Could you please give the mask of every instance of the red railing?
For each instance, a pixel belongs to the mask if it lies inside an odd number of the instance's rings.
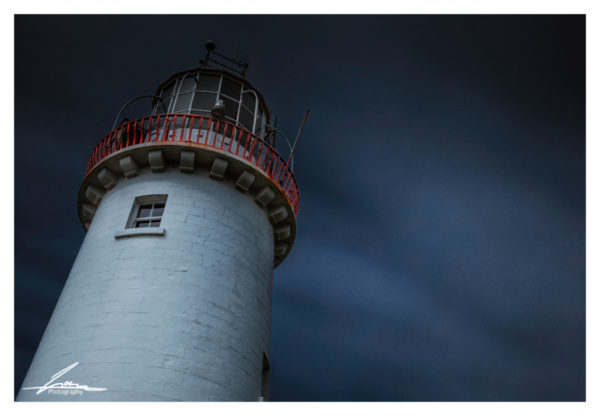
[[[97,144],[93,151],[86,167],[86,176],[99,163],[113,153],[126,148],[143,144],[177,142],[212,148],[234,155],[255,166],[268,176],[286,197],[296,215],[298,212],[299,194],[294,176],[285,159],[269,144],[255,135],[235,124],[200,115],[180,114],[160,114],[123,123],[108,134]]]

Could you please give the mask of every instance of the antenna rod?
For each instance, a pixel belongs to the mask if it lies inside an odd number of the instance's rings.
[[[289,163],[293,155],[296,146],[300,136],[306,120],[310,110],[310,108],[309,107],[306,111],[305,115],[303,120],[296,138],[293,145],[289,156],[286,165],[289,165]]]
[[[210,40],[206,42],[206,46],[207,52],[204,59],[198,62],[206,66],[211,61],[219,65],[239,74],[243,77],[245,77],[245,73],[248,67],[248,63],[238,59],[228,57],[220,53],[215,51],[216,47],[215,42]],[[217,60],[213,57],[211,59],[211,53],[235,65],[239,68],[241,68],[241,70],[233,68],[232,67]]]

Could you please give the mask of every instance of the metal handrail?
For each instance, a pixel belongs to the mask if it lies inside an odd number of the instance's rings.
[[[284,194],[297,216],[299,204],[299,194],[295,178],[286,160],[267,142],[236,124],[206,116],[189,114],[158,114],[129,121],[118,126],[105,136],[95,147],[86,166],[86,176],[102,161],[113,153],[134,146],[151,143],[163,143],[178,142],[217,149],[233,155],[256,167],[266,175],[280,190]]]

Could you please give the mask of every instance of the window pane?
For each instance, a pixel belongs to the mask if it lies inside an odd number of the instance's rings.
[[[251,108],[244,105],[242,105],[242,108],[246,109],[249,113],[254,114],[254,109],[253,107]]]
[[[193,76],[187,76],[182,82],[180,91],[178,92],[182,93],[186,92],[190,92],[194,89],[196,82]]]
[[[182,111],[187,112],[189,109],[192,98],[192,93],[184,93],[186,94],[181,94],[177,96],[173,111],[174,112],[180,112]]]
[[[243,95],[243,104],[252,112],[254,112],[255,106],[255,99],[254,94],[249,92],[245,92]]]
[[[151,212],[152,208],[152,205],[141,205],[138,214],[138,218],[143,218],[150,217]]]
[[[137,228],[147,228],[149,225],[149,221],[138,221],[135,226]]]
[[[162,105],[159,105],[157,114],[161,114],[168,113],[172,103],[172,98],[169,98],[162,102]]]
[[[156,106],[156,114],[163,114],[168,112],[169,102],[170,101],[164,101],[162,97],[161,99],[157,101]]]
[[[156,220],[158,221],[151,221],[150,223],[150,227],[159,227],[160,223],[160,220]]]
[[[261,134],[262,120],[262,115],[260,111],[259,109],[256,120],[255,134]]]
[[[172,94],[174,87],[174,83],[172,83],[164,88],[163,89],[161,95],[160,94],[162,101],[158,103],[157,109],[157,113],[161,114],[163,113],[167,113],[169,108]]]
[[[154,217],[162,216],[164,209],[165,204],[163,203],[158,203],[160,204],[155,204],[154,207],[152,215]]]
[[[242,108],[240,112],[240,123],[245,129],[250,131],[252,130],[253,120],[253,114],[243,107]]]
[[[223,96],[220,97],[223,101],[225,105],[225,116],[231,118],[234,122],[236,119],[238,108],[238,102],[230,99]]]
[[[206,93],[196,92],[194,97],[193,104],[193,109],[201,110],[210,111],[214,105],[216,101],[216,93]]]
[[[218,92],[219,82],[220,76],[216,75],[206,75],[200,74],[195,87],[196,90]]]
[[[225,95],[233,99],[239,100],[241,92],[241,84],[225,77],[224,77],[222,82],[221,89],[220,93]]]
[[[174,83],[169,84],[171,85],[166,86],[163,90],[161,94],[161,98],[164,100],[166,100],[171,96],[173,89]]]

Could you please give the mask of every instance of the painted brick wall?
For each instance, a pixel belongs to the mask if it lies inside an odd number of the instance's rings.
[[[134,178],[120,180],[116,187],[106,193],[98,208],[22,387],[42,386],[58,371],[75,362],[80,364],[56,381],[70,381],[108,389],[103,392],[85,392],[81,395],[69,396],[21,390],[17,400],[256,400],[260,394],[263,353],[269,356],[273,252],[272,229],[266,214],[249,196],[234,189],[231,183],[211,180],[205,171],[187,174],[171,169],[161,173],[152,173],[146,169]],[[168,197],[161,225],[167,230],[164,236],[139,236],[115,240],[115,232],[124,228],[136,196],[167,193]]]

